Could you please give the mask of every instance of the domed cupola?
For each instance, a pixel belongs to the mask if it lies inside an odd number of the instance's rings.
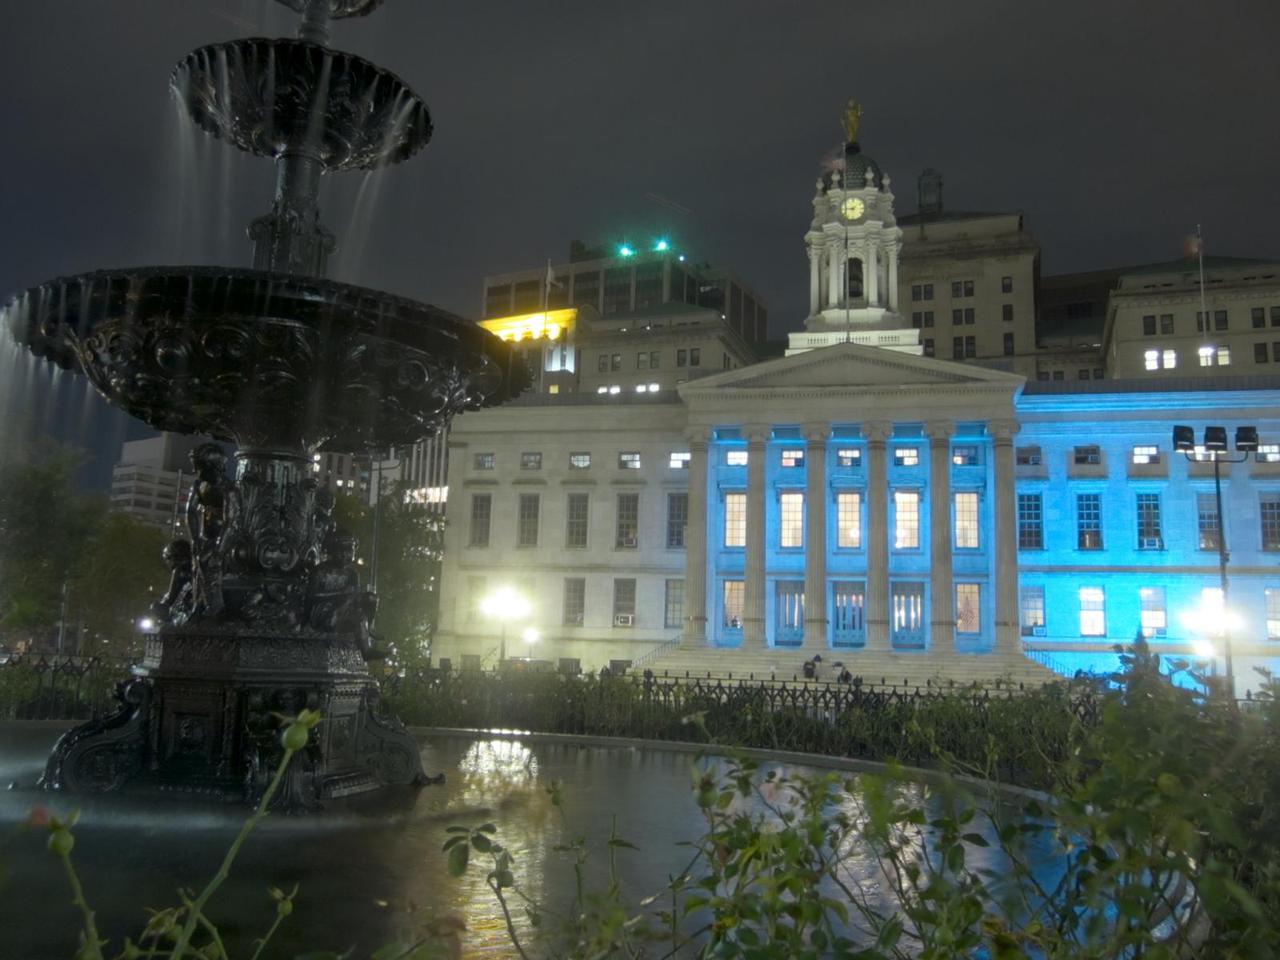
[[[843,162],[839,168],[846,172],[837,180],[837,170],[829,170],[823,174],[823,193],[829,192],[835,179],[835,186],[847,185],[849,189],[862,188],[866,183],[866,176],[868,169],[872,172],[874,186],[878,189],[883,189],[883,174],[878,162],[862,151],[858,142],[852,141],[844,145]]]

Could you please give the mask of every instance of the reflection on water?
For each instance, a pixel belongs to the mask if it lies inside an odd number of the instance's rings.
[[[301,885],[294,914],[280,932],[279,957],[324,948],[366,955],[382,943],[434,929],[459,929],[463,957],[507,956],[511,953],[501,913],[478,868],[457,881],[448,876],[440,849],[448,826],[497,823],[499,840],[513,853],[516,881],[536,900],[563,905],[571,895],[573,876],[568,856],[553,849],[582,835],[591,855],[587,881],[598,889],[607,865],[607,842],[614,813],[620,835],[639,848],[622,852],[617,862],[626,902],[633,905],[659,889],[686,864],[690,850],[676,845],[702,834],[703,820],[692,796],[691,782],[704,771],[723,775],[729,762],[656,749],[585,747],[504,739],[441,738],[424,742],[424,761],[429,772],[446,771],[447,784],[393,797],[331,804],[321,816],[269,818],[250,840],[210,913],[242,948],[266,928],[274,912],[266,887]],[[198,886],[211,874],[242,821],[241,810],[218,806],[117,800],[85,800],[74,856],[104,932],[116,940],[141,928],[144,908],[171,905],[176,885]],[[30,806],[43,801],[61,815],[73,808],[69,799],[13,790],[0,798],[0,955],[35,960],[63,960],[74,953],[75,933],[64,877],[44,848],[44,838],[20,827]],[[45,725],[0,724],[0,778],[32,783],[58,731]],[[850,871],[874,889],[874,864],[853,861]],[[553,780],[565,783],[563,815],[552,804],[547,788]],[[785,790],[769,787],[765,799],[774,805],[794,803]],[[780,777],[813,774],[802,766],[771,764]],[[735,801],[744,812],[764,809],[761,798]]]

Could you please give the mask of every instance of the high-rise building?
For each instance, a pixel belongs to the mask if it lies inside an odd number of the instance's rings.
[[[163,433],[156,437],[123,442],[119,460],[113,469],[110,497],[110,507],[179,535],[185,528],[185,506],[194,475],[189,459],[189,452],[203,439],[172,433]]]

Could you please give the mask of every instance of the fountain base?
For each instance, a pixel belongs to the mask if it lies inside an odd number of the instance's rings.
[[[367,792],[391,785],[427,784],[416,741],[395,717],[381,707],[377,683],[370,677],[355,639],[273,636],[197,628],[171,628],[149,641],[146,658],[118,688],[119,711],[66,732],[54,747],[40,785],[46,789],[79,793],[134,792],[203,796],[235,802],[254,803],[262,796],[282,756],[279,719],[309,707],[324,716],[306,749],[296,754],[271,807],[281,811],[318,809],[325,800]]]

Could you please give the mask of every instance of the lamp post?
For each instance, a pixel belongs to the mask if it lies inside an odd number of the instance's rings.
[[[504,586],[496,589],[482,600],[480,605],[481,613],[489,619],[497,620],[500,624],[499,667],[506,661],[506,631],[508,622],[527,617],[531,609],[529,600],[509,586]]]
[[[1257,428],[1253,426],[1240,426],[1236,428],[1234,447],[1241,456],[1228,457],[1227,429],[1222,426],[1205,426],[1203,433],[1204,443],[1202,449],[1212,459],[1214,474],[1220,585],[1223,647],[1226,685],[1230,697],[1234,702],[1235,690],[1229,618],[1226,614],[1228,595],[1228,565],[1229,555],[1225,542],[1225,520],[1222,503],[1220,464],[1243,462],[1258,451],[1259,444]],[[1175,452],[1181,453],[1190,461],[1200,461],[1193,427],[1178,424],[1173,429],[1173,445]]]

